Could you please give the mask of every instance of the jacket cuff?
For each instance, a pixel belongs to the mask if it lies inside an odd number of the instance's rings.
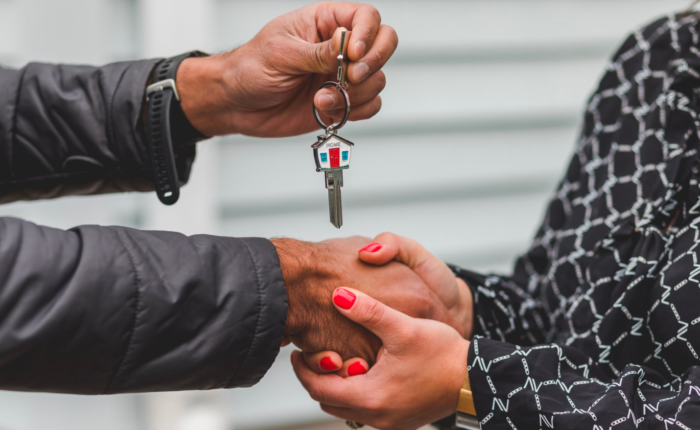
[[[119,157],[125,169],[137,175],[140,181],[147,181],[149,191],[154,189],[147,145],[145,139],[143,119],[144,106],[146,98],[146,90],[154,69],[163,60],[157,59],[132,62],[124,72],[123,76],[115,90],[109,110],[115,136],[114,140],[117,151],[123,151]],[[196,154],[195,142],[207,139],[191,125],[180,108],[171,110],[172,137],[176,168],[180,184],[184,185],[188,182],[191,170]],[[118,142],[134,141],[136,145],[119,145]]]
[[[253,340],[245,359],[227,384],[227,388],[252,386],[259,382],[274,362],[280,350],[287,318],[288,300],[287,294],[276,248],[269,240],[260,238],[243,238],[242,240],[248,247],[256,272],[258,301],[257,305],[258,311]]]

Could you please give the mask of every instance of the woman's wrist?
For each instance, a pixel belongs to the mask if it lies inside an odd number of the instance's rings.
[[[456,347],[455,361],[453,373],[448,389],[446,393],[450,399],[454,399],[450,404],[452,407],[448,413],[456,413],[462,389],[468,370],[468,354],[470,346],[470,342],[466,340],[461,340]]]
[[[463,279],[456,277],[457,287],[460,294],[460,302],[459,315],[461,316],[462,324],[464,331],[464,339],[471,340],[473,333],[473,298],[471,290]]]

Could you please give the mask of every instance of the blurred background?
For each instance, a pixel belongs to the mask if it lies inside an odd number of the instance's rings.
[[[401,46],[385,69],[388,80],[382,112],[370,121],[348,124],[340,134],[355,143],[352,168],[346,172],[343,192],[345,225],[339,232],[330,225],[322,173],[316,173],[310,147],[316,134],[276,140],[234,136],[201,143],[192,178],[175,207],[160,206],[155,195],[136,194],[74,198],[0,206],[0,215],[21,217],[45,225],[67,228],[81,224],[96,224],[236,236],[287,236],[308,240],[359,234],[372,236],[388,230],[417,239],[441,258],[476,270],[507,272],[515,256],[526,249],[573,148],[583,106],[616,47],[630,31],[660,16],[689,7],[690,0],[519,0],[449,1],[377,0],[372,3],[398,32]],[[249,40],[268,20],[309,3],[289,0],[0,0],[0,65],[17,68],[30,61],[98,64],[139,58],[170,56],[194,49],[215,53],[231,49]],[[325,416],[296,381],[289,364],[290,348],[285,348],[264,380],[254,388],[208,392],[89,397],[0,392],[0,430],[150,430],[343,429],[345,424]]]

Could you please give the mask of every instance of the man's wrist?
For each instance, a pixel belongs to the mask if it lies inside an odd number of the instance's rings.
[[[329,275],[325,269],[326,265],[319,249],[320,244],[300,241],[293,239],[281,238],[271,240],[277,251],[288,297],[288,311],[285,329],[285,336],[295,337],[309,328],[311,317],[316,313],[321,313],[323,309],[317,309],[320,303],[313,299],[314,293],[318,293],[318,285]]]
[[[224,57],[226,53],[207,57],[189,58],[183,61],[177,71],[176,83],[181,99],[180,104],[185,115],[194,128],[206,136],[212,136],[229,134],[230,126],[225,119],[227,106],[224,77],[225,61]]]

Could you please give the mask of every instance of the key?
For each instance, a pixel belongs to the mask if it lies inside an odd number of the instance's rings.
[[[337,59],[338,67],[337,82],[325,82],[318,90],[328,87],[335,87],[343,97],[345,104],[344,116],[339,123],[328,126],[323,122],[314,104],[312,104],[313,112],[317,123],[325,130],[325,134],[318,137],[317,142],[312,145],[317,172],[323,171],[325,175],[325,185],[328,191],[330,220],[333,225],[339,229],[343,223],[341,190],[343,185],[343,170],[349,167],[353,143],[337,135],[337,130],[343,127],[349,118],[350,110],[350,101],[346,89],[347,85],[344,58],[346,38],[346,30],[341,33],[340,51]]]
[[[348,169],[350,165],[351,154],[354,144],[334,133],[318,136],[317,142],[312,145],[317,172],[323,171],[325,175],[325,185],[328,191],[330,221],[336,228],[340,228],[343,224],[341,191],[343,184],[343,170]]]
[[[328,190],[329,203],[330,221],[338,230],[343,224],[342,213],[342,200],[341,191],[343,184],[343,171],[340,169],[327,171],[325,173],[326,187]]]

